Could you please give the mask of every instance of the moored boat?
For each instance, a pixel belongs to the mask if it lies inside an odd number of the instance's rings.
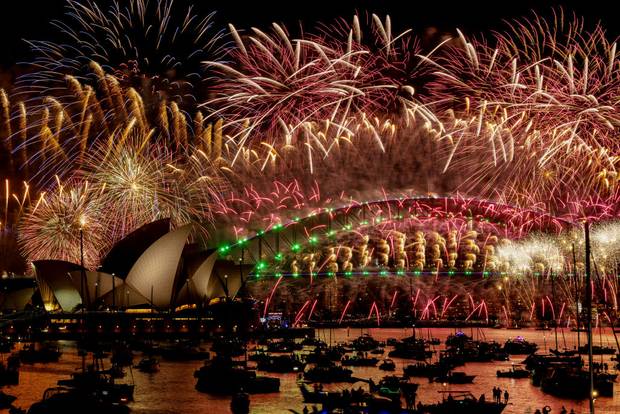
[[[255,371],[248,369],[245,365],[231,359],[230,357],[218,355],[211,360],[205,361],[204,366],[194,372],[194,376],[197,380],[196,389],[201,392],[219,394],[231,395],[242,390],[250,394],[261,393],[271,393],[279,391],[280,384],[280,380],[276,378],[261,376],[257,376]]]
[[[396,366],[393,360],[391,359],[384,359],[378,368],[381,370],[386,371],[394,371]]]
[[[473,382],[476,376],[474,375],[468,375],[464,372],[451,371],[446,374],[431,378],[436,382],[439,382],[451,384],[468,384]]]
[[[77,390],[73,388],[59,387],[54,387],[46,390],[41,401],[35,403],[28,409],[28,414],[82,414],[86,413],[93,414],[127,414],[131,411],[128,406],[116,404],[100,399],[95,395]]]
[[[158,372],[160,368],[159,361],[155,358],[149,357],[145,357],[144,359],[143,357],[135,367],[136,368],[141,372],[148,373],[153,373]]]
[[[487,401],[483,398],[477,399],[468,391],[440,391],[443,397],[441,402],[434,404],[430,404],[426,405],[422,404],[418,405],[418,413],[423,414],[500,414],[505,408],[507,404]]]
[[[497,371],[496,374],[498,378],[513,378],[518,379],[523,378],[527,378],[530,376],[530,372],[528,370],[518,367],[513,364],[509,370],[502,371],[500,370]]]

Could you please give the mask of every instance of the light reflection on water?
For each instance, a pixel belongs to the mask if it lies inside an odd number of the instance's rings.
[[[201,362],[171,362],[161,361],[161,372],[154,374],[144,374],[137,371],[132,372],[136,387],[135,400],[131,405],[133,414],[158,414],[229,413],[229,399],[202,394],[195,390],[194,370],[200,366]],[[547,405],[553,409],[552,413],[558,413],[563,404],[569,410],[573,407],[577,413],[588,412],[587,401],[560,400],[544,394],[527,379],[520,380],[496,378],[496,370],[509,368],[511,364],[522,362],[523,356],[513,356],[511,361],[488,363],[471,363],[457,369],[477,376],[473,384],[452,386],[451,390],[468,390],[478,397],[482,392],[490,400],[492,387],[498,385],[503,389],[508,389],[511,403],[503,413],[509,414],[518,413],[530,413]],[[3,390],[18,397],[17,406],[27,407],[41,397],[45,389],[56,385],[56,380],[66,377],[80,365],[80,360],[71,344],[62,342],[64,353],[59,363],[30,366],[22,366],[20,373],[20,386],[7,387]],[[268,414],[286,413],[290,408],[301,412],[303,406],[294,374],[268,374],[281,378],[281,392],[277,394],[255,395],[251,397],[251,413]],[[522,334],[527,340],[537,342],[541,348],[555,347],[554,331],[484,329],[471,331],[467,329],[466,334],[502,343],[507,339]],[[451,389],[437,383],[429,383],[425,378],[414,378],[420,385],[417,399],[425,403],[437,401],[440,397],[437,391]],[[614,398],[601,398],[596,401],[597,413],[620,413],[620,388],[616,387]],[[380,340],[411,335],[411,330],[378,328],[363,331]],[[331,331],[332,343],[354,339],[362,332],[358,329],[337,329]],[[375,367],[354,368],[354,376],[362,378],[372,378],[376,381],[386,374]],[[454,329],[418,329],[418,335],[436,337],[443,341]],[[558,334],[560,348],[576,346],[576,333],[566,331]],[[612,334],[608,328],[600,337],[597,331],[594,343],[615,346],[615,342]],[[394,358],[397,365],[395,374],[402,375],[402,367],[411,362]],[[353,386],[348,384],[325,385],[325,389],[341,389]],[[326,331],[318,331],[319,336],[329,341],[330,333]],[[601,356],[595,356],[595,361],[601,361]],[[366,386],[360,382],[354,387]],[[586,337],[582,334],[582,345]],[[607,355],[604,360],[610,362]]]

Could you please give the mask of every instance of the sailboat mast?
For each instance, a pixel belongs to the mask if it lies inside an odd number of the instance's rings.
[[[580,322],[579,299],[580,298],[579,291],[578,274],[577,276],[576,259],[575,246],[573,242],[572,246],[573,266],[573,272],[575,287],[575,311],[577,330],[577,348],[580,349],[580,329],[581,327]]]
[[[550,272],[552,287],[553,304],[554,310],[556,307],[556,300],[555,283],[555,279],[553,270],[552,268]],[[557,330],[558,320],[555,320],[554,323],[555,346],[556,351],[559,350],[558,341],[558,334]],[[555,311],[551,313],[554,314]]]
[[[587,320],[588,357],[589,371],[589,405],[591,414],[595,413],[594,404],[594,379],[593,364],[592,321],[592,294],[590,252],[590,232],[589,223],[587,220],[584,225],[585,241],[585,280],[586,288],[585,293],[586,295],[585,302],[586,300]]]

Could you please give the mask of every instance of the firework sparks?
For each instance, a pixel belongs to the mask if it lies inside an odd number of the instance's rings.
[[[106,244],[105,235],[105,228],[99,220],[102,213],[97,199],[97,195],[86,182],[64,185],[57,181],[57,187],[53,192],[45,195],[30,214],[26,215],[19,226],[18,237],[24,256],[31,260],[46,259],[52,259],[64,260],[74,263],[80,263],[80,233],[83,233],[84,251],[84,265],[89,268],[94,268],[98,265],[101,249]]]
[[[202,16],[195,15],[192,4],[185,6],[170,0],[161,1],[133,0],[126,2],[114,1],[106,8],[102,8],[93,0],[67,0],[65,18],[52,23],[58,30],[58,41],[30,41],[31,48],[36,54],[34,64],[39,70],[21,78],[19,84],[23,93],[41,92],[50,89],[67,90],[65,79],[58,74],[71,76],[82,82],[93,78],[93,73],[87,69],[93,60],[106,71],[112,73],[122,86],[136,88],[151,103],[157,104],[163,100],[173,101],[184,107],[192,108],[200,97],[206,93],[207,88],[205,84],[209,77],[201,63],[205,60],[218,61],[222,58],[226,44],[223,38],[223,31],[216,28],[213,13]]]

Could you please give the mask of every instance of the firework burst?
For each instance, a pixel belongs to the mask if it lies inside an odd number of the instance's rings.
[[[377,17],[386,45],[388,54],[374,54],[351,36],[360,37],[352,28],[348,42],[324,36],[291,37],[284,27],[274,24],[270,33],[255,29],[243,36],[231,25],[231,33],[238,46],[230,51],[230,63],[206,62],[219,73],[221,79],[216,86],[216,97],[206,102],[203,106],[213,109],[214,116],[223,118],[225,130],[230,131],[228,137],[240,149],[235,153],[234,162],[244,147],[250,149],[266,147],[273,152],[293,148],[304,148],[311,160],[316,150],[315,158],[326,157],[341,140],[351,141],[360,126],[372,129],[375,116],[389,123],[412,122],[419,119],[434,120],[434,116],[414,100],[412,86],[395,82],[388,72],[391,41],[389,17],[384,25]],[[375,144],[383,150],[383,144],[378,133],[374,130]]]
[[[29,177],[31,182],[44,185],[49,183],[54,175],[66,179],[80,166],[90,151],[95,151],[105,145],[108,151],[125,143],[129,136],[139,135],[145,140],[139,145],[163,144],[180,156],[189,151],[195,137],[201,140],[206,124],[202,114],[198,112],[193,120],[174,102],[160,102],[156,113],[150,113],[141,95],[134,88],[122,88],[117,78],[106,73],[96,64],[92,63],[93,70],[97,73],[98,80],[96,88],[81,83],[74,77],[67,78],[72,90],[60,99],[48,96],[39,103],[29,106],[13,96],[13,101],[3,93],[1,117],[4,123],[3,131],[7,131],[6,143],[12,150],[18,174]]]
[[[30,260],[49,259],[65,260],[74,263],[80,263],[80,238],[82,232],[84,249],[84,263],[87,268],[94,268],[98,265],[101,249],[107,244],[105,227],[100,220],[102,214],[101,205],[97,199],[97,193],[85,182],[80,182],[64,185],[58,182],[56,188],[51,192],[43,195],[33,207],[31,212],[23,218],[19,226],[18,239],[24,256]]]
[[[90,68],[92,60],[117,78],[122,87],[131,87],[139,91],[149,104],[158,103],[163,100],[173,101],[185,108],[192,108],[198,99],[206,93],[209,76],[201,62],[205,60],[218,61],[223,55],[225,44],[222,31],[217,29],[214,20],[214,13],[203,16],[195,15],[192,4],[185,6],[171,0],[157,1],[148,0],[112,1],[107,8],[102,8],[97,2],[90,0],[67,0],[65,19],[52,22],[58,30],[58,41],[30,41],[31,48],[37,54],[34,63],[36,71],[20,79],[21,90],[26,93],[39,92],[47,95],[49,90],[61,93],[68,88],[62,75],[70,75],[81,82],[98,81]]]
[[[144,224],[160,218],[171,218],[173,225],[181,225],[192,221],[205,222],[210,221],[212,200],[220,193],[223,182],[208,158],[198,153],[187,158],[178,158],[164,146],[152,145],[143,136],[130,136],[127,141],[110,148],[106,145],[88,154],[84,164],[85,168],[80,173],[83,179],[92,183],[92,187],[99,195],[98,201],[106,214],[106,226],[112,234],[112,238],[117,240],[134,229]]]
[[[531,198],[547,201],[551,209],[560,212],[562,204],[574,199],[585,200],[593,196],[613,201],[618,196],[617,173],[619,148],[614,136],[620,123],[619,111],[620,75],[615,43],[608,40],[599,25],[591,32],[583,31],[583,22],[566,20],[564,16],[556,16],[555,26],[538,17],[530,21],[516,21],[509,32],[495,34],[491,42],[467,39],[460,33],[459,42],[436,61],[440,68],[436,72],[437,79],[430,88],[432,99],[440,108],[446,131],[442,138],[451,143],[445,167],[468,171],[469,187],[481,194],[499,194],[514,200],[526,194]]]

